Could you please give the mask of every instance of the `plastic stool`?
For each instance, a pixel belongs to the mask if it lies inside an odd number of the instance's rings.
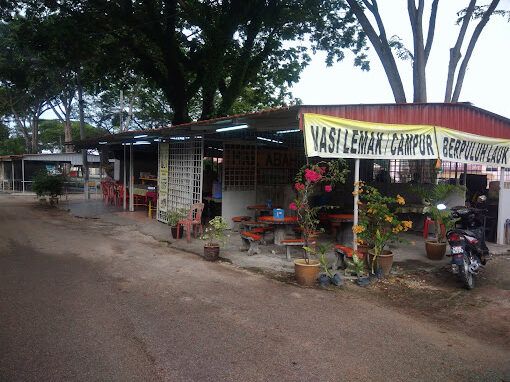
[[[435,221],[427,218],[424,223],[424,226],[423,237],[426,238],[428,237],[428,230],[429,224],[433,223],[434,225]],[[440,225],[443,236],[445,233],[445,229],[443,224]]]

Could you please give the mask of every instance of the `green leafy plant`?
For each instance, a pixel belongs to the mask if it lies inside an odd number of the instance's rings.
[[[373,245],[374,249],[374,256],[372,260],[372,273],[377,256],[382,253],[387,244],[394,242],[410,243],[408,241],[400,237],[400,234],[409,230],[412,226],[412,221],[400,221],[395,211],[399,205],[405,205],[405,200],[399,195],[392,197],[383,196],[376,187],[365,185],[361,180],[358,184],[358,192],[360,200],[359,217],[358,224],[353,226],[353,231],[357,236],[358,244],[361,240]],[[354,190],[353,194],[357,193]]]
[[[446,204],[448,198],[453,195],[463,195],[466,189],[465,187],[442,182],[430,187],[416,186],[412,187],[412,191],[416,193],[422,197],[426,205],[424,210],[431,218],[434,222],[435,234],[435,242],[442,243],[446,242],[445,233],[454,228],[458,218],[453,218],[449,209],[439,209],[437,205]],[[442,224],[444,227],[444,233],[441,229]]]
[[[205,232],[201,236],[202,239],[208,241],[207,245],[214,245],[220,243],[224,245],[225,244],[226,236],[225,231],[227,227],[227,223],[222,216],[217,216],[211,220],[210,220],[208,225],[205,229]]]
[[[178,222],[182,220],[186,217],[186,213],[188,212],[188,209],[184,208],[180,208],[180,209],[170,211],[167,213],[168,225],[173,227],[177,226]]]
[[[327,261],[325,258],[325,254],[332,248],[332,244],[319,244],[317,245],[318,251],[315,249],[310,247],[304,246],[303,249],[307,252],[305,253],[310,253],[317,257],[317,258],[319,262],[322,266],[327,275],[331,278],[333,278],[333,275],[330,270],[329,270]]]
[[[331,192],[334,185],[338,183],[345,183],[346,176],[349,171],[346,167],[346,162],[342,159],[337,160],[304,165],[297,173],[295,179],[295,189],[298,196],[289,206],[290,210],[295,210],[299,221],[299,225],[302,229],[305,242],[305,246],[307,246],[311,235],[317,232],[317,227],[319,223],[318,212],[322,209],[330,209],[335,207],[330,205],[313,206],[310,201],[315,192],[324,185],[324,192]],[[308,255],[309,251],[305,251],[304,259],[308,262]]]
[[[355,272],[358,277],[361,277],[366,274],[365,269],[365,263],[363,259],[359,257],[355,250],[352,256],[352,260],[348,260],[346,261],[349,267],[351,267]]]
[[[45,169],[38,172],[35,176],[32,183],[32,190],[40,197],[44,195],[47,195],[51,197],[56,197],[62,195],[64,190],[65,177],[61,175],[53,175],[48,172],[49,171]]]

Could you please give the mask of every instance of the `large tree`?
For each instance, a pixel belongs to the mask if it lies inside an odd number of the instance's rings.
[[[413,39],[413,50],[408,50],[397,36],[388,37],[377,0],[346,0],[357,19],[361,28],[365,32],[380,60],[393,93],[395,101],[400,103],[407,102],[403,84],[395,56],[412,60],[414,102],[427,102],[427,94],[426,67],[433,43],[439,0],[431,0],[426,32],[424,28],[424,22],[425,0],[407,0],[408,17],[411,27]],[[445,93],[444,102],[458,102],[468,64],[475,46],[482,31],[493,14],[505,12],[495,10],[500,0],[493,0],[487,5],[476,5],[477,0],[470,0],[466,7],[459,12],[460,16],[457,23],[461,24],[455,45],[451,48],[448,69],[448,76]],[[471,35],[461,63],[459,68],[459,63],[462,57],[461,50],[468,28],[469,23],[475,19],[479,20]]]
[[[152,0],[137,2],[126,0],[100,1],[101,0],[59,2],[47,1],[21,1],[18,9],[28,17],[75,17],[86,14],[89,24],[84,28],[76,28],[73,33],[92,37],[97,40],[112,40],[122,53],[118,60],[135,73],[144,77],[162,91],[173,112],[172,123],[177,124],[190,121],[193,113],[192,107],[199,101],[199,118],[204,119],[230,114],[239,99],[251,92],[246,89],[257,88],[248,98],[257,104],[266,101],[281,100],[288,86],[297,81],[300,73],[309,59],[306,44],[294,43],[309,36],[318,37],[321,27],[328,23],[343,31],[336,39],[336,50],[351,49],[357,53],[361,53],[363,39],[355,25],[355,19],[342,0],[233,0],[211,1],[171,0]],[[333,12],[343,8],[345,12]]]

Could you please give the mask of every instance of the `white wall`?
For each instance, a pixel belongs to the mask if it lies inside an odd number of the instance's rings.
[[[228,191],[222,190],[222,215],[224,219],[225,219],[230,229],[232,226],[232,218],[236,216],[246,216],[250,215],[253,216],[253,212],[248,210],[246,206],[255,205],[256,197],[256,190],[248,191]]]
[[[499,195],[498,223],[498,228],[497,232],[498,232],[497,240],[498,244],[504,244],[505,237],[504,230],[505,221],[510,218],[510,184],[505,182],[505,188],[501,189]]]
[[[120,181],[120,160],[116,159],[114,161],[114,180],[119,181]]]

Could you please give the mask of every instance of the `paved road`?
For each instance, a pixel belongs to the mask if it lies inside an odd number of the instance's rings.
[[[0,381],[245,381],[316,381],[502,381],[510,375],[510,351],[470,339],[463,335],[444,331],[441,327],[367,302],[348,289],[336,292],[302,288],[282,283],[223,264],[206,262],[195,256],[174,250],[125,226],[112,226],[100,221],[73,218],[60,211],[49,211],[34,207],[25,200],[0,194]]]

